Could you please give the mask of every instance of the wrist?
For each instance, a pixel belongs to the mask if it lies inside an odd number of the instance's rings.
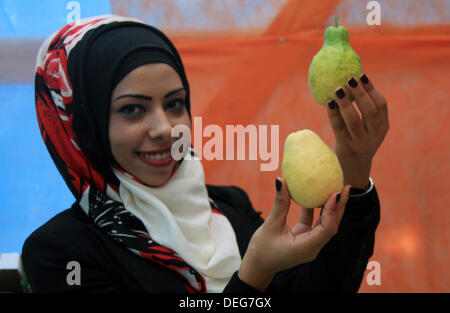
[[[350,185],[354,188],[357,188],[365,191],[369,188],[371,184],[368,175],[368,177],[363,179],[353,180],[344,181],[344,185]]]
[[[274,276],[270,271],[264,270],[259,269],[257,265],[247,261],[244,256],[241,266],[238,272],[239,279],[248,285],[257,290],[261,292],[266,291],[272,280]]]
[[[350,191],[349,197],[351,198],[360,197],[364,196],[368,194],[372,191],[374,187],[373,181],[369,176],[369,181],[370,183],[368,188],[366,189],[351,188]]]
[[[359,170],[353,170],[350,172],[344,173],[344,185],[350,185],[355,188],[361,189],[365,191],[366,190],[370,187],[370,180],[369,180],[371,169],[370,171],[371,167],[370,165],[367,166],[359,167]]]

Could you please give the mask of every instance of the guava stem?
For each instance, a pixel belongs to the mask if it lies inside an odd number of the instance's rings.
[[[335,27],[338,27],[338,16],[335,16],[334,20],[335,24]]]

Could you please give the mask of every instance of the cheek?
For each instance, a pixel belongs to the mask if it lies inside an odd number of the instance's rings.
[[[137,139],[138,133],[135,127],[131,127],[131,126],[124,123],[119,120],[111,119],[110,123],[109,132],[109,138],[112,152],[117,161],[121,157],[117,154],[123,154],[131,151],[132,150]]]

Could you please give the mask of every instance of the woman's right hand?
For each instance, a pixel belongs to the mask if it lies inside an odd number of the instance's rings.
[[[281,188],[276,194],[276,198],[271,211],[266,220],[253,235],[241,264],[238,275],[242,281],[260,291],[265,291],[276,273],[294,266],[314,260],[324,245],[337,233],[339,224],[342,217],[349,197],[350,185],[344,186],[339,202],[335,203],[338,193],[333,193],[326,202],[323,208],[322,214],[317,221],[316,225],[312,229],[313,209],[303,208],[298,222],[291,230],[286,223],[291,197],[284,179],[278,178]]]

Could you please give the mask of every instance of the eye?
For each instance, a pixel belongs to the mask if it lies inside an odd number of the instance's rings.
[[[169,102],[166,107],[169,111],[174,111],[181,110],[184,108],[185,104],[185,100],[180,98],[181,99],[176,99]]]
[[[133,117],[139,115],[145,111],[143,107],[139,105],[133,104],[127,104],[129,105],[125,105],[118,110],[119,113],[127,117]]]

